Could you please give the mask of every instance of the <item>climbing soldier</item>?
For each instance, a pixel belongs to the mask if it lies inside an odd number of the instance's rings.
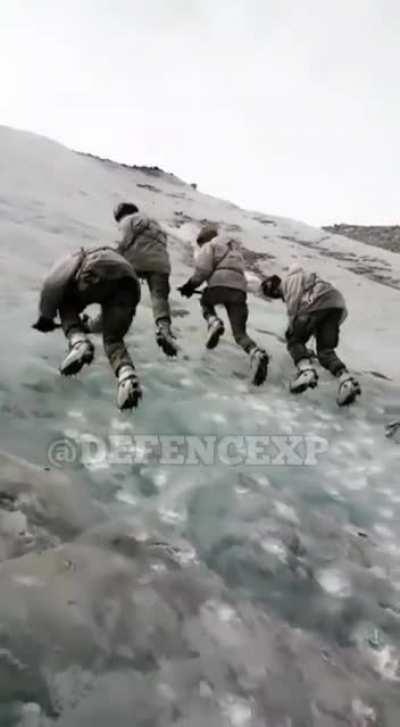
[[[36,330],[47,333],[59,327],[54,320],[58,312],[61,322],[61,326],[69,344],[69,351],[60,368],[61,374],[68,376],[77,374],[85,364],[90,364],[94,356],[94,346],[86,334],[87,328],[81,313],[89,305],[96,303],[101,306],[101,312],[104,350],[118,381],[117,401],[120,409],[128,409],[137,406],[142,395],[134,366],[123,340],[131,325],[140,297],[140,287],[136,274],[127,260],[111,248],[103,247],[94,249],[82,250],[69,255],[57,263],[44,281],[40,297],[38,320],[33,326]]]
[[[197,244],[201,248],[196,261],[194,274],[179,290],[184,297],[191,297],[198,286],[207,281],[207,286],[201,296],[201,304],[203,315],[208,324],[207,349],[214,349],[225,331],[223,322],[217,315],[215,306],[223,305],[226,309],[235,341],[250,356],[251,366],[251,380],[254,385],[261,385],[267,377],[269,358],[265,350],[259,347],[249,336],[246,329],[248,316],[247,295],[247,285],[244,262],[239,242],[228,235],[219,234],[217,225],[206,225],[201,230],[197,238]]]
[[[308,388],[316,388],[318,381],[318,375],[306,344],[311,337],[315,336],[319,363],[340,381],[336,400],[339,406],[351,404],[361,392],[360,386],[354,375],[350,374],[345,365],[338,357],[335,350],[338,346],[340,327],[347,316],[347,308],[343,295],[331,284],[319,278],[317,274],[305,272],[302,267],[294,265],[283,280],[276,274],[263,279],[261,286],[263,293],[267,298],[283,300],[286,305],[289,323],[286,333],[287,348],[297,368],[297,375],[290,385],[290,391],[295,394],[304,392]]]

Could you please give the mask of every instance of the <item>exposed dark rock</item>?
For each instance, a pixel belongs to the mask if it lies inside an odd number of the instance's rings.
[[[195,222],[196,220],[183,212],[179,210],[180,211],[174,211],[174,216],[173,225],[178,228],[180,228],[183,224]]]
[[[400,225],[386,226],[364,226],[341,223],[330,226],[324,226],[323,229],[331,233],[348,237],[352,239],[399,253],[400,251]]]
[[[173,181],[175,183],[185,185],[185,182],[174,175],[173,173],[167,172],[157,166],[135,165],[130,165],[123,163],[121,163],[89,153],[81,152],[79,150],[78,154],[98,161],[110,166],[118,168],[124,168],[130,170],[140,171],[147,175],[155,177],[168,177],[169,181]]]
[[[395,289],[400,289],[400,279],[392,278],[390,265],[384,260],[376,257],[364,255],[365,256],[359,256],[354,253],[331,250],[318,246],[326,238],[322,238],[318,241],[313,242],[298,239],[292,236],[287,236],[281,235],[280,238],[289,241],[306,248],[317,250],[320,255],[342,261],[353,263],[346,268],[357,275],[366,277],[373,281]]]
[[[150,184],[143,184],[137,183],[136,187],[142,188],[155,193],[162,193],[162,190],[159,189]]]
[[[262,271],[260,267],[260,263],[270,260],[274,260],[276,258],[274,256],[268,253],[262,253],[253,251],[249,249],[242,245],[241,248],[246,267],[247,270],[253,272],[258,275],[262,277],[266,274]]]
[[[260,223],[260,224],[267,225],[271,225],[275,226],[276,224],[274,221],[262,215],[253,215],[251,219]]]

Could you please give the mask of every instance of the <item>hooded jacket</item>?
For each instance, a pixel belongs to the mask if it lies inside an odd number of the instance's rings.
[[[125,257],[136,271],[141,272],[154,272],[168,274],[171,272],[171,268],[167,246],[167,236],[157,221],[148,217],[141,213],[134,213],[123,218],[119,224],[119,228],[121,235],[120,239],[117,245],[118,252]]]
[[[245,266],[243,257],[240,248],[240,243],[236,240],[226,235],[220,234],[202,246],[197,256],[195,263],[195,270],[190,279],[191,284],[196,287],[207,281],[209,287],[225,287],[237,289],[247,292],[247,281],[245,275]]]
[[[289,271],[287,276],[282,282],[282,291],[284,300],[286,304],[290,323],[298,316],[307,315],[320,310],[331,308],[338,308],[343,310],[341,322],[343,322],[347,316],[347,308],[343,295],[330,283],[321,279],[316,273],[307,273],[300,265],[295,265]]]
[[[59,260],[53,267],[45,279],[41,291],[39,305],[39,315],[52,321],[56,316],[60,306],[71,284],[75,283],[77,292],[84,292],[91,286],[102,280],[130,278],[137,280],[135,272],[129,263],[121,255],[111,248],[105,247],[89,250],[82,249]]]

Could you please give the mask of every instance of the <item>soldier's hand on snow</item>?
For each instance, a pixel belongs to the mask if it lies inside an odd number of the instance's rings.
[[[194,294],[195,289],[190,281],[187,281],[185,284],[178,288],[182,296],[189,298]]]
[[[60,327],[59,324],[54,323],[54,320],[50,319],[40,316],[36,323],[32,325],[32,328],[44,333],[50,332]]]

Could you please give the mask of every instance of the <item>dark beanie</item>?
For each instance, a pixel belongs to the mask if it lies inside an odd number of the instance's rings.
[[[198,235],[197,240],[198,245],[202,245],[208,242],[216,236],[218,235],[218,226],[215,224],[208,224],[203,226]]]

